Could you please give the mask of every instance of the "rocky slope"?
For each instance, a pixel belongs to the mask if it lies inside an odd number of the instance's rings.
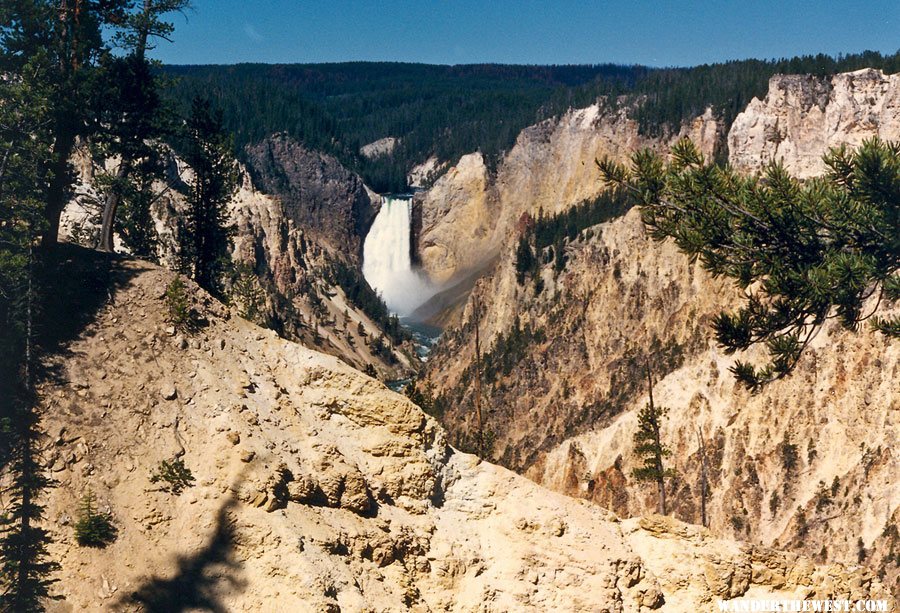
[[[779,160],[797,177],[806,178],[821,174],[826,169],[821,159],[830,147],[841,145],[858,146],[865,139],[877,136],[885,140],[900,140],[900,74],[886,75],[879,70],[866,69],[822,79],[807,75],[780,75],[770,80],[768,93],[764,100],[754,99],[736,119],[728,135],[730,162],[737,168],[748,171],[759,171],[768,161]]]
[[[357,264],[361,262],[363,240],[380,207],[381,199],[367,188],[359,176],[349,171],[331,156],[310,150],[283,134],[277,134],[246,148],[248,168],[255,184],[263,192],[277,196],[281,201],[285,215],[296,227],[301,228],[325,247],[336,253],[344,254]]]
[[[62,565],[48,610],[421,611],[591,610],[604,611],[694,611],[724,597],[879,597],[885,588],[864,569],[816,565],[808,559],[724,541],[665,517],[621,522],[599,507],[546,491],[525,479],[447,447],[442,429],[412,404],[334,358],[301,347],[241,319],[193,286],[192,304],[205,326],[190,336],[170,329],[161,295],[173,275],[143,262],[73,252],[65,271],[84,291],[66,293],[57,308],[76,315],[62,322],[69,342],[51,361],[55,377],[42,385],[46,462],[57,485],[46,496],[53,555]],[[79,548],[72,533],[79,500],[89,490],[97,497],[100,511],[111,514],[119,536],[104,549]],[[180,457],[196,479],[180,496],[165,491],[148,479],[162,461]]]
[[[428,364],[428,376],[443,396],[444,420],[453,441],[469,441],[476,427],[472,401],[473,305],[482,304],[481,341],[485,351],[486,387],[486,428],[494,438],[490,457],[556,490],[591,500],[626,516],[654,509],[654,493],[630,478],[636,462],[632,441],[637,411],[647,400],[642,360],[647,352],[655,356],[655,398],[671,408],[665,432],[679,476],[671,492],[675,517],[699,523],[700,431],[704,442],[711,493],[707,502],[710,528],[716,534],[811,554],[824,561],[863,561],[896,585],[900,562],[900,486],[895,448],[898,431],[900,348],[866,329],[854,334],[831,327],[821,334],[793,376],[751,396],[737,386],[728,370],[734,359],[716,348],[708,325],[713,314],[736,305],[740,295],[731,284],[711,278],[668,243],[651,242],[634,210],[622,219],[587,230],[565,247],[568,262],[559,274],[546,264],[541,270],[542,288],[516,282],[510,231],[496,268],[479,282],[457,325],[449,328]],[[868,70],[834,77],[817,104],[807,104],[810,78],[776,77],[766,102],[755,101],[736,121],[729,135],[731,162],[751,170],[761,160],[752,131],[780,122],[786,131],[777,149],[793,173],[813,172],[806,162],[843,138],[852,144],[873,135],[898,139],[900,80]],[[826,116],[838,126],[820,124]]]
[[[235,229],[233,259],[256,277],[252,284],[263,295],[256,321],[265,321],[282,335],[337,356],[360,369],[371,364],[384,379],[400,378],[419,367],[414,347],[409,343],[395,347],[385,341],[386,351],[375,351],[374,339],[387,338],[378,323],[348,297],[345,287],[362,283],[361,253],[364,237],[380,205],[380,197],[369,190],[360,179],[329,156],[309,151],[286,137],[276,135],[248,149],[249,168],[241,166],[241,184],[229,206]],[[168,158],[166,181],[155,185],[159,195],[152,208],[159,240],[159,259],[171,268],[175,266],[176,222],[185,205],[184,193],[194,171],[173,153]],[[94,186],[97,169],[85,149],[80,149],[74,161],[80,177],[78,190],[63,215],[63,232],[68,239],[90,247],[96,244],[99,233],[100,198]],[[343,285],[337,280],[336,269],[342,270]],[[115,170],[114,161],[106,171]],[[265,186],[262,190],[252,177]],[[125,250],[120,241],[116,249]]]
[[[639,135],[637,123],[629,117],[627,108],[617,108],[602,102],[587,108],[570,111],[558,119],[550,119],[524,130],[509,153],[505,155],[494,172],[490,171],[480,153],[468,154],[440,177],[430,189],[417,195],[414,203],[421,211],[421,228],[417,230],[417,249],[423,269],[438,284],[451,283],[482,267],[498,254],[523,214],[556,213],[582,201],[596,197],[603,188],[595,160],[608,155],[622,160],[644,146],[663,150],[685,134],[695,140],[704,152],[711,154],[716,143],[718,125],[710,112],[683,126],[678,134],[664,140]]]

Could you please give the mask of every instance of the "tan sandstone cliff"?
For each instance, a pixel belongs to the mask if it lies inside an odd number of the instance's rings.
[[[416,196],[415,203],[421,210],[422,222],[417,245],[423,270],[438,284],[450,283],[486,265],[496,256],[523,214],[556,213],[582,201],[596,197],[604,187],[595,160],[607,155],[624,160],[634,151],[646,147],[663,150],[685,134],[699,144],[704,152],[711,154],[716,142],[717,123],[710,112],[683,126],[679,134],[664,140],[639,135],[637,122],[629,117],[627,108],[616,108],[601,101],[587,108],[569,111],[558,119],[549,119],[522,131],[512,149],[501,160],[495,172],[489,171],[481,154],[476,153],[465,156],[434,183],[430,189]]]
[[[884,140],[897,140],[900,136],[900,74],[886,75],[879,70],[865,69],[826,78],[803,75],[778,75],[770,80],[768,93],[763,100],[754,98],[735,120],[728,134],[730,163],[739,169],[756,173],[769,161],[780,160],[794,176],[806,178],[821,174],[826,170],[821,158],[829,148],[840,145],[857,146],[865,139],[877,136]]]
[[[105,258],[73,252],[69,260],[89,288],[103,279],[109,292],[69,294],[61,308],[80,315],[68,322],[66,349],[51,359],[56,377],[42,385],[45,460],[57,485],[46,496],[53,555],[62,565],[48,610],[431,611],[591,610],[596,611],[695,611],[722,597],[878,597],[885,589],[866,569],[816,565],[807,559],[712,538],[707,532],[659,517],[621,522],[600,508],[546,490],[515,474],[449,448],[441,427],[405,399],[335,359],[284,340],[239,318],[201,291],[191,287],[194,306],[207,325],[191,336],[172,335],[161,296],[172,274],[139,261]],[[117,540],[101,550],[77,546],[72,527],[79,500],[88,490],[96,495],[100,511],[110,513],[118,530]],[[179,457],[192,472],[197,482],[178,497],[148,479],[161,461]]]

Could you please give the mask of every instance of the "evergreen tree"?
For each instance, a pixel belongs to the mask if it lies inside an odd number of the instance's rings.
[[[155,254],[153,226],[149,211],[153,198],[151,189],[153,180],[163,177],[161,138],[170,132],[158,92],[159,81],[145,52],[152,47],[152,38],[166,38],[173,30],[173,25],[162,20],[162,15],[187,8],[188,0],[143,0],[141,8],[128,14],[117,37],[118,44],[129,52],[125,57],[109,57],[106,63],[107,76],[104,81],[111,88],[102,99],[110,102],[102,108],[95,150],[101,153],[100,157],[116,156],[119,160],[116,172],[103,180],[105,196],[101,220],[99,249],[112,252],[117,212],[121,203],[128,206],[122,230],[123,239],[134,254],[147,257]]]
[[[90,135],[88,116],[98,93],[100,63],[110,54],[102,34],[125,18],[128,0],[9,0],[0,4],[0,73],[6,78],[28,82],[40,78],[47,93],[48,129],[52,135],[52,148],[42,166],[41,183],[44,188],[44,212],[43,243],[48,247],[56,244],[61,214],[72,193],[74,177],[69,161],[78,137]]]
[[[225,275],[230,266],[230,252],[233,230],[229,224],[228,204],[237,187],[237,170],[233,161],[231,137],[223,130],[221,113],[213,110],[210,101],[196,97],[187,123],[188,139],[185,161],[195,172],[187,196],[188,208],[178,227],[179,269],[213,294],[222,296]]]
[[[631,170],[606,159],[598,164],[608,181],[626,186],[637,196],[645,223],[655,239],[673,238],[679,247],[716,276],[732,277],[748,294],[746,304],[734,313],[720,313],[713,323],[717,339],[730,353],[761,343],[767,347],[771,361],[759,367],[738,360],[731,371],[751,390],[789,373],[825,321],[836,318],[851,331],[867,320],[887,336],[900,338],[900,316],[878,317],[877,311],[900,297],[900,144],[871,139],[854,151],[844,147],[833,149],[823,158],[828,172],[822,177],[802,182],[791,177],[779,163],[770,164],[761,176],[743,177],[730,168],[708,163],[690,141],[682,140],[673,150],[673,161],[667,165],[658,155],[645,150],[634,155]]]
[[[522,285],[527,277],[535,273],[538,267],[538,261],[535,257],[529,238],[528,233],[521,235],[516,251],[515,265],[517,282]]]
[[[633,437],[635,445],[635,453],[643,459],[643,465],[633,470],[632,474],[635,479],[642,482],[647,481],[656,483],[658,492],[658,504],[659,512],[663,515],[667,515],[667,510],[665,480],[674,476],[674,470],[665,468],[664,459],[669,456],[671,452],[661,441],[660,432],[661,421],[667,416],[668,408],[656,406],[653,399],[653,387],[652,376],[648,366],[647,370],[649,397],[649,402],[638,414],[638,428]]]
[[[56,565],[48,560],[46,545],[49,539],[47,532],[39,526],[44,510],[38,502],[42,490],[49,485],[41,467],[37,447],[40,432],[34,381],[36,360],[35,329],[41,303],[40,254],[35,245],[44,229],[45,167],[53,146],[53,114],[48,98],[53,90],[45,76],[48,69],[43,58],[33,58],[21,67],[23,75],[11,74],[0,80],[0,466],[3,472],[5,513],[0,521],[0,611],[42,611],[41,600],[47,596]]]
[[[233,276],[231,282],[230,297],[238,308],[240,316],[263,327],[266,323],[266,294],[259,278],[250,266],[245,263],[240,263],[234,267]]]
[[[96,509],[96,498],[92,492],[88,491],[82,499],[79,515],[74,527],[76,539],[79,545],[86,547],[104,548],[116,539],[118,531],[112,520],[112,516],[108,513],[101,512]]]

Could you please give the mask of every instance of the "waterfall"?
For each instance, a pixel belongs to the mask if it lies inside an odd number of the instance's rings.
[[[391,311],[400,315],[409,315],[434,293],[434,288],[412,267],[411,256],[411,216],[412,202],[410,198],[384,197],[382,205],[365,240],[363,251],[363,275],[372,287],[380,294]]]

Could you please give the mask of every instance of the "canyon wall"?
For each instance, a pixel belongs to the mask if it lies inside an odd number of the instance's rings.
[[[758,172],[770,161],[781,161],[794,176],[805,178],[820,175],[826,170],[821,158],[830,148],[844,144],[853,147],[860,145],[865,139],[876,137],[886,140],[900,140],[900,74],[886,75],[879,70],[865,69],[828,78],[821,78],[808,75],[778,75],[770,80],[768,93],[763,100],[753,99],[742,113],[738,115],[728,134],[729,160],[734,167],[747,172]]]
[[[235,263],[243,266],[256,278],[243,280],[262,295],[256,318],[284,336],[339,357],[360,370],[371,364],[382,378],[391,379],[407,376],[420,365],[412,343],[394,344],[385,340],[385,350],[376,350],[376,339],[386,338],[380,324],[349,298],[334,272],[341,268],[343,278],[362,285],[361,261],[363,240],[381,204],[381,198],[369,190],[358,175],[350,172],[329,156],[310,151],[282,135],[275,135],[248,149],[248,166],[240,165],[240,183],[228,207],[235,231],[232,254]],[[187,189],[194,172],[171,150],[167,157],[165,180],[154,184],[158,196],[151,208],[158,236],[158,259],[170,268],[176,267],[177,221],[185,209]],[[64,212],[62,227],[67,239],[88,246],[95,246],[99,232],[99,214],[102,200],[95,187],[97,169],[86,148],[79,149],[74,161],[80,179],[76,194]],[[116,168],[114,159],[104,171],[111,172]],[[127,252],[117,236],[117,250]]]
[[[715,345],[710,325],[713,316],[740,304],[741,292],[727,280],[712,278],[669,243],[650,240],[636,210],[623,218],[588,229],[565,246],[566,263],[561,272],[544,263],[538,274],[541,283],[516,281],[513,228],[508,230],[497,265],[477,283],[457,323],[449,328],[427,364],[427,376],[442,396],[443,421],[453,441],[469,444],[477,427],[473,410],[474,306],[482,308],[480,332],[486,370],[484,421],[492,446],[488,456],[554,489],[592,501],[627,517],[655,509],[654,489],[635,482],[630,473],[637,463],[632,440],[638,411],[647,402],[644,355],[654,356],[655,399],[671,409],[664,430],[678,475],[671,491],[673,515],[686,521],[700,522],[700,439],[705,443],[709,485],[708,520],[712,533],[807,553],[822,561],[864,562],[895,585],[900,568],[900,489],[897,454],[899,347],[863,326],[857,333],[828,326],[791,376],[752,396],[737,385],[728,369],[735,360]],[[805,177],[822,169],[811,162],[840,141],[855,144],[868,137],[900,138],[900,79],[869,70],[822,79],[777,76],[765,101],[754,100],[735,122],[728,136],[731,164],[750,172],[775,155],[795,174]],[[534,200],[526,189],[516,210],[536,210],[547,203],[545,192],[533,187]],[[568,190],[565,171],[557,181],[562,191]],[[766,126],[784,130],[775,139]],[[740,358],[762,358],[757,349]]]
[[[310,150],[284,134],[276,134],[246,148],[247,164],[254,183],[261,191],[277,196],[281,201],[284,213],[295,226],[302,229],[324,247],[350,258],[357,266],[361,263],[363,241],[380,207],[381,198],[369,190],[360,177],[346,169],[332,156]]]
[[[190,300],[205,326],[187,337],[169,329],[162,292],[174,275],[147,263],[70,249],[64,273],[83,287],[105,287],[100,302],[93,291],[66,292],[55,307],[68,313],[65,350],[49,358],[55,377],[41,386],[46,463],[56,483],[45,496],[52,557],[62,563],[47,611],[106,610],[141,611],[209,610],[298,611],[506,611],[589,610],[615,612],[694,611],[734,598],[883,598],[885,587],[865,569],[817,564],[806,557],[714,538],[709,532],[660,516],[622,522],[599,507],[545,490],[522,477],[450,448],[442,428],[407,400],[336,359],[292,343],[235,316],[234,312],[189,283]],[[102,549],[78,546],[73,531],[80,499],[91,491],[96,510],[111,517],[118,535]],[[193,482],[179,495],[151,478],[164,462],[176,459],[191,471]]]
[[[492,171],[479,153],[465,156],[437,180],[429,190],[416,195],[415,203],[421,210],[421,228],[418,232],[418,251],[423,269],[437,284],[449,284],[484,266],[498,254],[524,213],[536,217],[541,210],[546,214],[557,213],[579,202],[596,197],[604,188],[596,163],[597,159],[607,156],[623,160],[639,149],[649,147],[664,151],[681,136],[689,136],[710,156],[715,146],[718,124],[710,112],[682,126],[678,134],[664,139],[647,137],[639,133],[637,122],[629,117],[628,110],[599,102],[587,108],[569,111],[560,118],[547,120],[523,131],[512,148]]]

